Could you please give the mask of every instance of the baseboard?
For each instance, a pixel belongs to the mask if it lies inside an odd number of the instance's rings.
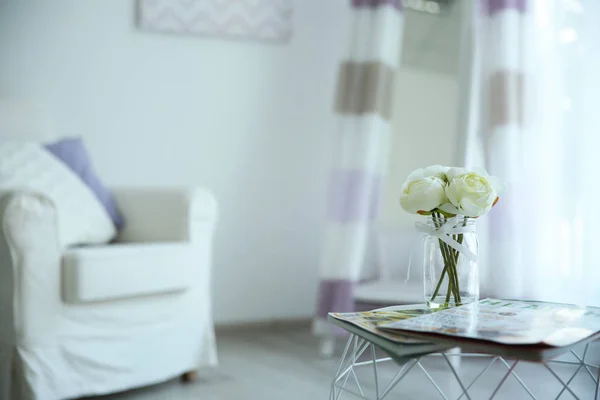
[[[296,319],[283,319],[258,321],[240,322],[216,324],[215,328],[216,334],[238,333],[242,330],[245,332],[260,332],[269,331],[292,330],[309,330],[312,325],[312,318],[298,318]]]

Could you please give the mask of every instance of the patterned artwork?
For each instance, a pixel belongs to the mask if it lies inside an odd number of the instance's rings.
[[[229,38],[273,41],[284,42],[290,39],[292,31],[292,0],[137,0],[138,24],[140,29],[150,31],[181,34],[206,35]]]

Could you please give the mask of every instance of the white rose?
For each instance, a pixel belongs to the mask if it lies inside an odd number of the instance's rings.
[[[462,167],[450,167],[446,173],[446,174],[448,181],[449,182],[450,182],[455,178],[461,175],[463,175],[473,171],[467,169]]]
[[[446,187],[445,174],[447,167],[437,166],[432,166],[424,169],[418,169],[412,172],[403,186],[400,201],[402,208],[411,213],[428,212],[447,202],[447,198],[445,192]]]
[[[485,177],[496,191],[498,195],[499,194],[503,193],[505,189],[505,185],[501,181],[500,179],[494,176],[489,175],[485,169],[477,167],[467,169],[462,167],[452,167],[447,170],[446,175],[447,179],[449,183],[456,177],[470,173],[474,173]]]
[[[469,217],[478,217],[488,212],[498,199],[498,191],[500,188],[497,178],[491,177],[483,170],[467,170],[463,168],[451,168],[447,173],[449,183],[446,189],[446,194],[450,203],[443,204],[440,208],[442,211],[453,214],[459,214]]]
[[[408,181],[414,180],[418,178],[425,177],[429,177],[431,176],[439,178],[446,181],[446,174],[450,169],[450,167],[439,165],[432,165],[425,168],[414,170],[409,176],[407,180]]]

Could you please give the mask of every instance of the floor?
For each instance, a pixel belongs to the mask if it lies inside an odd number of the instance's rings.
[[[282,330],[272,329],[267,332],[231,332],[218,334],[220,367],[213,371],[203,371],[196,382],[185,384],[175,380],[151,387],[109,396],[87,398],[91,400],[234,400],[240,399],[263,400],[297,400],[328,399],[331,379],[338,365],[338,358],[322,359],[317,354],[317,342],[308,329],[296,330]],[[522,363],[514,369],[539,399],[555,399],[562,387],[543,366]],[[415,368],[407,376],[385,399],[419,400],[441,399],[423,371]],[[423,365],[449,397],[456,399],[461,392],[444,360],[439,357],[429,357],[423,361]],[[508,368],[497,361],[473,387],[473,400],[487,399]],[[581,369],[572,382],[575,393],[582,399],[592,399],[595,385],[585,370]],[[517,400],[530,398],[514,378],[509,378],[495,399]],[[481,358],[461,361],[460,374],[468,379],[475,377],[490,360]],[[392,363],[379,364],[380,382],[389,381],[398,372],[398,367]],[[363,367],[357,372],[364,391],[373,390],[372,369]],[[554,368],[562,379],[567,380],[575,373],[576,367],[557,364]],[[566,392],[559,399],[575,399],[572,395]],[[588,355],[596,356],[600,347],[591,349]],[[343,393],[339,400],[356,398]],[[597,365],[596,357],[591,357],[587,360]],[[344,343],[340,343],[339,354],[343,348]]]

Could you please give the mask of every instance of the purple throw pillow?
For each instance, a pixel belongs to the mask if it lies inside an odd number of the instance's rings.
[[[45,145],[46,149],[70,168],[92,191],[104,207],[110,216],[116,228],[121,229],[124,225],[124,219],[118,208],[114,199],[110,192],[97,176],[91,164],[89,156],[81,138],[66,138],[50,144]]]

